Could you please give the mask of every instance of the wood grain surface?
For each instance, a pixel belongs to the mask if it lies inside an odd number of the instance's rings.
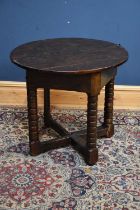
[[[105,69],[118,66],[126,61],[128,57],[128,53],[124,48],[119,45],[110,42],[98,40],[91,39],[77,38],[59,38],[57,39],[53,39],[41,40],[28,43],[22,45],[14,49],[11,54],[11,60],[16,64],[24,68],[27,68],[31,70],[36,70],[59,73],[66,73],[85,74],[89,73],[98,72]]]

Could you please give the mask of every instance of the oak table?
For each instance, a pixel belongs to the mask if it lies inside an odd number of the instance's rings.
[[[98,150],[96,144],[97,138],[106,137],[108,138],[112,136],[114,132],[113,117],[113,105],[114,81],[117,71],[117,67],[125,62],[128,58],[128,52],[121,46],[110,42],[98,40],[81,38],[60,38],[56,39],[49,39],[30,42],[17,47],[12,52],[10,56],[12,62],[26,70],[27,97],[28,105],[29,135],[30,155],[37,155],[48,150],[70,145],[70,144],[83,155],[87,164],[92,165],[96,163],[98,159]],[[79,131],[70,133],[53,119],[50,110],[50,89],[54,89],[84,92],[87,94],[87,129],[83,131]],[[37,107],[37,88],[44,88],[44,122],[45,126],[51,127],[62,136],[62,138],[50,140],[42,143],[39,139]],[[97,102],[100,91],[105,85],[104,123],[101,126],[97,127]]]

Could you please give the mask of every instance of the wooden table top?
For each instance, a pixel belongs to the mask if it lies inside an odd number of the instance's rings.
[[[128,58],[128,54],[126,50],[121,46],[110,42],[99,40],[80,38],[59,38],[57,39],[50,39],[35,41],[21,45],[14,49],[11,53],[10,57],[12,62],[25,69],[32,70],[36,70],[48,72],[61,73],[67,73],[84,74],[98,72],[112,67],[116,67],[120,65],[125,62]]]

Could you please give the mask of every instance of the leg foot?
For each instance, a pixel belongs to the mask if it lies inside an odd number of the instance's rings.
[[[37,142],[32,141],[30,144],[30,152],[29,152],[31,156],[36,156],[40,154],[41,154],[41,146],[39,141]]]
[[[114,134],[114,125],[112,124],[113,125],[108,125],[107,127],[107,131],[106,136],[107,138],[111,138]]]
[[[87,159],[86,160],[87,164],[92,166],[92,165],[96,164],[96,163],[98,160],[98,150],[99,149],[95,148],[91,150],[88,150],[87,155]]]

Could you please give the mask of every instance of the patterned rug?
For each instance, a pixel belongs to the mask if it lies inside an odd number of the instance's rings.
[[[87,166],[82,158],[72,147],[68,147],[47,152],[36,157],[29,156],[27,112],[26,108],[10,107],[1,107],[0,110],[0,193],[0,209],[4,210],[51,210],[130,210],[135,209],[140,210],[140,164],[139,160],[140,148],[140,112],[118,111],[114,112],[115,135],[111,138],[98,139],[99,156],[99,160],[97,164],[93,166]],[[86,112],[83,110],[53,110],[53,117],[57,120],[70,131],[72,131],[86,128]],[[43,125],[43,119],[41,109],[39,115],[40,137],[41,141],[59,136],[59,135],[50,129],[40,130]],[[98,113],[99,125],[103,120],[103,112]]]

